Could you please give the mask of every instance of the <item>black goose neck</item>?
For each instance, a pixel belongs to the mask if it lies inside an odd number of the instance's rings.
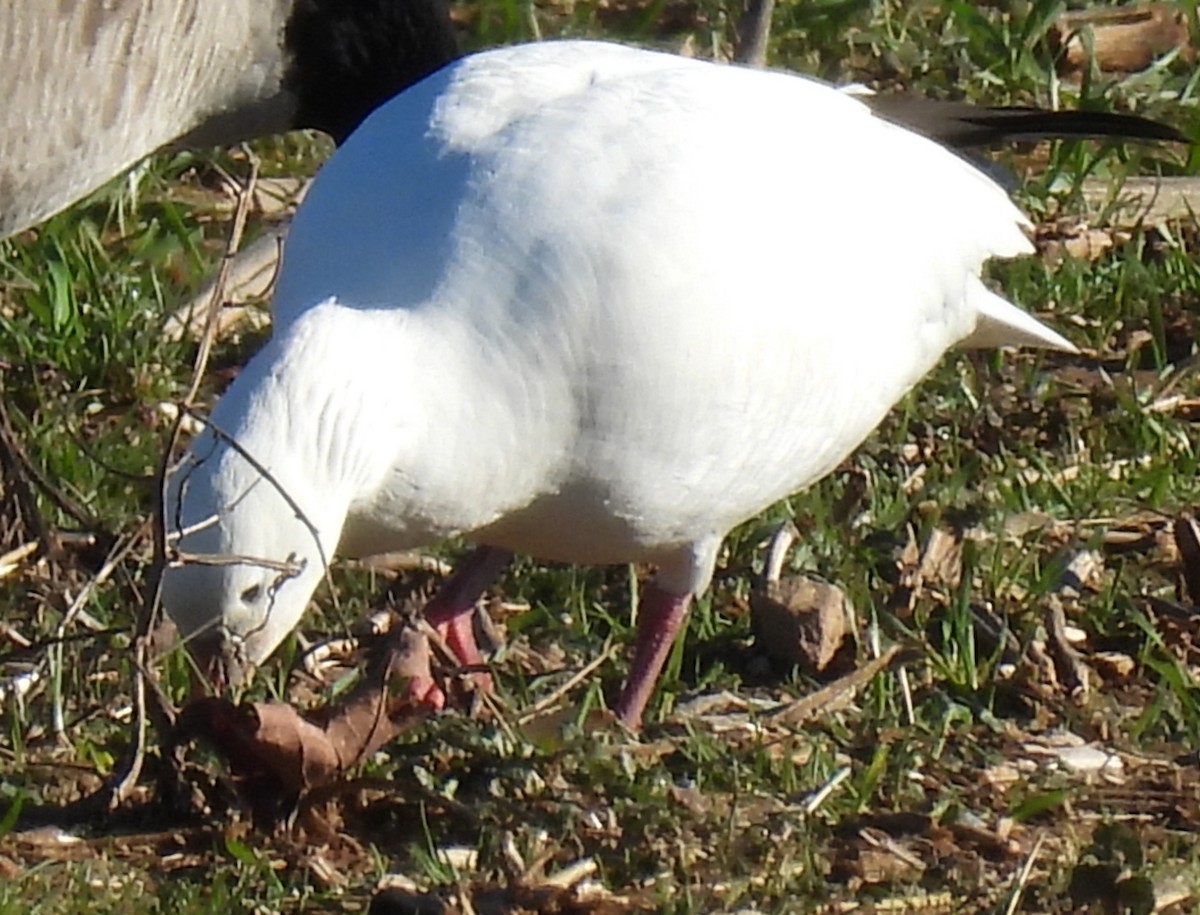
[[[297,99],[296,126],[323,130],[340,144],[374,109],[408,87],[461,55],[444,0],[297,0],[283,35],[290,59],[286,83]]]

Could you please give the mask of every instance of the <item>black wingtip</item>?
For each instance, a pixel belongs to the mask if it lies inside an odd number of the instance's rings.
[[[985,146],[1017,140],[1109,138],[1139,141],[1157,141],[1191,143],[1191,139],[1173,127],[1138,115],[1092,111],[1052,111],[1028,107],[980,107],[959,101],[943,101],[901,94],[869,96],[861,99],[880,116],[955,148]]]
[[[1038,109],[1014,109],[997,108],[985,110],[980,122],[1008,132],[1010,136],[1025,136],[1041,138],[1079,138],[1102,139],[1106,138],[1191,143],[1190,139],[1174,127],[1142,116],[1120,113],[1092,111],[1045,111]]]

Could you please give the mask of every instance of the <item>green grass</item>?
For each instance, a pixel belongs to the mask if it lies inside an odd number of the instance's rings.
[[[1195,842],[1200,708],[1188,607],[1172,616],[1178,565],[1160,524],[1200,505],[1196,413],[1149,411],[1161,391],[1200,399],[1195,373],[1199,276],[1195,228],[1181,225],[1170,234],[1138,231],[1096,262],[1028,259],[991,268],[1011,300],[1053,321],[1096,358],[1011,354],[951,355],[836,474],[734,532],[655,697],[644,742],[581,726],[515,743],[493,725],[446,716],[388,747],[364,768],[373,785],[324,839],[258,834],[232,816],[214,759],[195,752],[189,778],[215,782],[209,819],[180,819],[138,800],[70,846],[37,834],[0,836],[0,912],[339,912],[359,909],[382,873],[403,873],[421,887],[445,893],[516,884],[505,836],[529,862],[545,854],[547,872],[593,856],[601,884],[653,910],[798,912],[855,900],[864,908],[947,893],[950,911],[1004,912],[1025,856],[1042,839],[1020,911],[1142,911],[1146,886],[1200,888]],[[19,796],[57,804],[91,788],[122,753],[131,673],[128,645],[151,565],[148,544],[134,552],[85,604],[97,630],[72,625],[61,666],[50,663],[60,617],[119,535],[133,532],[152,507],[152,478],[169,423],[159,406],[183,395],[195,344],[164,341],[161,323],[220,258],[230,226],[210,187],[217,170],[246,175],[245,155],[227,151],[159,157],[33,232],[0,245],[0,356],[6,413],[31,463],[52,489],[35,487],[39,514],[52,529],[95,533],[92,546],[73,544],[0,583],[3,620],[34,644],[0,643],[0,684],[30,666],[41,678],[24,700],[5,699],[0,746],[0,811]],[[1000,104],[1050,101],[1055,50],[1046,32],[1063,3],[939,4],[832,1],[784,4],[777,12],[771,63],[826,77]],[[753,646],[746,604],[768,535],[788,516],[802,529],[787,570],[815,574],[845,589],[859,620],[857,664],[866,663],[873,643],[913,645],[904,685],[895,670],[876,676],[852,703],[797,726],[717,733],[710,722],[669,720],[695,694],[728,689],[743,697],[783,701],[813,692],[816,680],[768,666]],[[498,590],[531,610],[507,620],[509,638],[572,672],[613,641],[629,644],[630,570],[550,567],[519,561]],[[542,34],[609,36],[667,48],[726,49],[739,4],[662,2],[634,5],[587,3],[538,9]],[[1090,144],[1056,144],[1044,155],[1011,157],[1024,181],[1019,197],[1040,222],[1079,213],[1081,176],[1194,172],[1195,155],[1168,148],[1102,152]],[[1105,566],[1094,586],[1064,601],[1068,622],[1084,631],[1083,661],[1100,666],[1099,651],[1122,652],[1134,665],[1125,676],[1098,674],[1082,697],[1057,684],[1038,651],[1045,642],[1045,606],[1067,560],[1080,549],[1100,550]],[[1196,74],[1179,59],[1128,78],[1098,73],[1057,88],[1062,104],[1143,111],[1197,133]],[[938,527],[964,536],[961,580],[920,588],[910,606],[899,598],[902,554],[910,532],[919,545]],[[1125,755],[1123,779],[1072,773],[1031,747],[1065,730]],[[340,608],[305,620],[310,639],[348,630],[382,585],[363,570],[337,572]],[[469,4],[475,46],[529,38],[531,26],[522,3]],[[510,659],[498,665],[500,692],[518,712],[552,691],[567,675],[537,675]],[[266,174],[310,171],[323,148],[302,136],[255,146]],[[620,683],[628,659],[620,649],[570,701],[593,708]],[[176,702],[187,692],[187,666],[177,653],[159,673]],[[437,853],[452,844],[479,850],[477,870],[457,873]],[[1140,517],[1149,533],[1135,546],[1116,547],[1109,532]],[[223,340],[214,364],[234,364],[255,342]],[[288,651],[259,689],[283,692]],[[53,734],[54,678],[61,678],[63,738]],[[811,811],[805,803],[843,769],[850,773]],[[0,552],[18,546],[22,532],[0,527]],[[1081,881],[1112,905],[1082,898]],[[1015,527],[1036,512],[1046,523]]]

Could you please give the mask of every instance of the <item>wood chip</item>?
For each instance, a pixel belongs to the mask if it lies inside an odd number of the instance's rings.
[[[1190,43],[1186,15],[1178,3],[1154,2],[1115,8],[1089,9],[1064,13],[1054,25],[1053,32],[1064,49],[1063,68],[1068,72],[1081,70],[1093,65],[1102,72],[1132,72],[1145,69],[1159,57],[1177,49],[1188,61],[1195,57]]]
[[[1130,676],[1136,668],[1136,661],[1130,656],[1118,651],[1100,651],[1088,654],[1088,660],[1101,676],[1108,680],[1117,679],[1124,679]]]

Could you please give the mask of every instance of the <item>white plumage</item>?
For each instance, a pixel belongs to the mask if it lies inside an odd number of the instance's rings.
[[[815,81],[595,43],[561,41],[492,51],[451,64],[379,109],[326,164],[292,226],[274,305],[275,336],[243,371],[212,414],[219,431],[199,436],[172,482],[167,521],[185,552],[240,558],[236,562],[175,566],[165,575],[165,607],[202,654],[219,651],[234,669],[261,662],[299,622],[328,557],[413,547],[461,533],[482,547],[432,613],[469,661],[461,617],[510,551],[577,563],[653,562],[660,571],[645,600],[634,672],[617,711],[635,726],[691,595],[707,587],[721,539],[732,526],[824,476],[864,439],[896,401],[956,343],[1029,344],[1071,350],[1071,344],[987,290],[979,277],[984,260],[1029,252],[1024,219],[996,184],[937,144],[876,117],[859,102]],[[243,453],[287,491],[290,503]]]

